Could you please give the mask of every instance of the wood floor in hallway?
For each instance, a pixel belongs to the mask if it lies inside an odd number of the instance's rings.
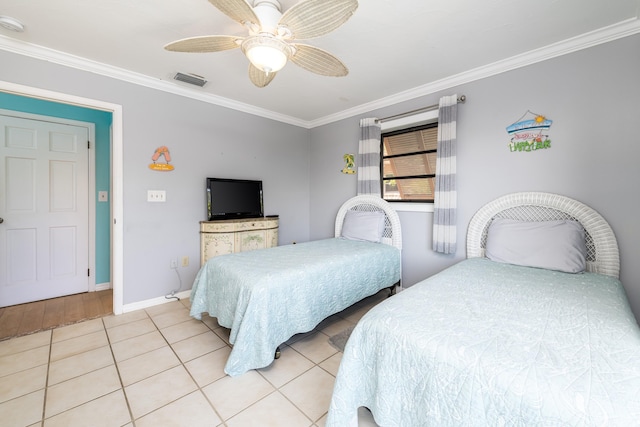
[[[78,294],[46,300],[0,308],[0,340],[11,338],[78,322],[84,320],[105,316],[113,312],[112,302],[113,296],[112,289],[103,291],[91,292]]]

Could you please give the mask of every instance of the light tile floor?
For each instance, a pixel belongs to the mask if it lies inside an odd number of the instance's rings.
[[[385,298],[388,291],[383,291],[321,322],[314,331],[294,336],[281,347],[281,357],[269,366],[234,378],[224,375],[223,368],[231,349],[228,343],[229,330],[219,326],[214,318],[203,316],[202,322],[189,317],[189,300],[177,301],[121,315],[104,317],[0,342],[0,424],[10,426],[70,427],[75,426],[189,426],[226,426],[230,427],[257,426],[324,426],[335,378],[342,354],[329,345],[328,338],[358,321],[370,308]],[[360,426],[376,426],[369,412],[360,408]]]

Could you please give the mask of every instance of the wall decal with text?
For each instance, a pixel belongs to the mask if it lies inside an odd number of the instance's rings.
[[[553,122],[543,115],[537,114],[528,110],[523,116],[514,123],[508,126],[506,130],[511,137],[510,141],[508,145],[511,152],[519,152],[523,151],[528,152],[543,149],[551,148],[551,141],[548,132]]]

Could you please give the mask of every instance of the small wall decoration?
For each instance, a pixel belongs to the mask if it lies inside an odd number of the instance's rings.
[[[170,171],[174,170],[174,166],[169,164],[171,160],[169,149],[165,145],[157,148],[151,158],[153,162],[152,164],[149,164],[149,168],[156,171]],[[165,163],[157,163],[160,157],[164,157]]]
[[[528,110],[525,114],[513,124],[509,125],[506,129],[511,138],[508,145],[511,152],[518,152],[523,151],[528,152],[543,149],[551,148],[551,141],[549,135],[545,133],[548,132],[552,124],[552,120],[547,119],[544,115],[537,114]],[[524,119],[528,116],[533,118]]]
[[[345,174],[355,174],[355,158],[354,154],[344,154],[343,158],[346,164],[345,165],[341,172]]]

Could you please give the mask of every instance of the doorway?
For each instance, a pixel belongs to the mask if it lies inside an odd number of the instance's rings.
[[[110,281],[113,293],[113,311],[115,315],[123,313],[123,264],[124,260],[123,251],[123,130],[123,114],[121,105],[111,103],[17,84],[0,81],[0,92],[36,100],[46,100],[69,106],[75,106],[88,109],[92,111],[105,112],[111,115],[111,124],[109,130],[111,141],[111,149],[108,155],[110,159],[110,203],[109,222],[111,226],[110,235]]]

